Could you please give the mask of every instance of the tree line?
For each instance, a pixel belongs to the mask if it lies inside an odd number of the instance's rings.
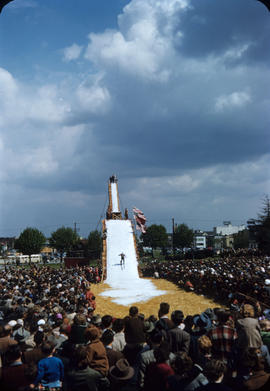
[[[59,253],[62,262],[64,252],[65,254],[74,253],[84,257],[88,257],[91,259],[99,259],[102,251],[102,238],[101,233],[97,230],[91,231],[87,239],[88,240],[82,240],[72,228],[64,226],[51,233],[51,236],[47,239],[43,233],[36,228],[27,227],[15,241],[14,248],[24,254],[29,256],[29,262],[31,262],[31,255],[40,253],[45,246],[47,244]]]
[[[97,230],[91,231],[87,239],[81,240],[78,235],[72,228],[66,227],[62,227],[51,233],[49,240],[36,228],[26,228],[20,235],[18,239],[16,239],[14,248],[26,255],[31,259],[31,255],[40,253],[45,244],[47,243],[60,254],[61,261],[64,253],[76,252],[91,259],[99,259],[102,251],[102,234]],[[250,219],[247,223],[247,229],[234,235],[234,248],[247,248],[252,241],[257,244],[258,248],[267,254],[270,254],[270,198],[266,195],[263,200],[261,210],[257,219]],[[148,227],[146,233],[141,235],[140,245],[154,249],[158,248],[165,249],[169,247],[167,229],[162,225],[153,224]],[[176,226],[172,235],[172,245],[173,249],[180,249],[193,246],[194,231],[184,223]]]

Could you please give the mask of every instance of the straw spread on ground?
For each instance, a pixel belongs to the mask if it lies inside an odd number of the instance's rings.
[[[97,306],[96,313],[101,315],[109,314],[115,317],[119,317],[121,318],[128,315],[128,310],[131,305],[135,305],[139,308],[139,312],[144,314],[146,318],[153,314],[153,315],[157,316],[160,302],[168,302],[170,305],[170,312],[181,309],[185,316],[197,314],[202,312],[207,308],[221,307],[221,305],[209,299],[204,296],[198,295],[193,292],[187,292],[170,282],[162,279],[144,279],[149,280],[155,285],[158,290],[166,291],[166,294],[157,296],[149,300],[145,301],[135,302],[126,306],[115,303],[108,297],[101,296],[100,294],[110,288],[108,284],[104,283],[91,286],[96,298]]]

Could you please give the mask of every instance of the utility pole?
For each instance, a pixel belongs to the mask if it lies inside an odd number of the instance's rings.
[[[174,218],[172,218],[172,245],[173,257],[175,254],[174,243],[175,227]]]
[[[74,222],[74,233],[77,234],[77,224],[78,223]]]

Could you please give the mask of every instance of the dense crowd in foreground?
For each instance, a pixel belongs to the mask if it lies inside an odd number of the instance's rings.
[[[170,304],[161,302],[157,313],[146,319],[136,306],[130,307],[125,318],[115,318],[113,313],[100,317],[96,312],[103,310],[96,307],[95,298],[90,286],[92,269],[87,267],[68,270],[32,267],[32,269],[14,268],[0,272],[0,313],[1,317],[0,332],[1,374],[0,391],[21,391],[35,389],[95,391],[154,391],[261,390],[270,390],[270,310],[262,310],[258,304],[254,306],[245,301],[233,309],[207,308],[202,314],[184,314],[180,309],[170,313]]]

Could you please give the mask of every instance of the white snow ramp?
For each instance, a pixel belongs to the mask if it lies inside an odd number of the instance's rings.
[[[139,278],[135,247],[134,243],[132,226],[130,220],[106,220],[107,236],[107,278],[105,282],[110,285],[111,289],[104,292],[101,294],[104,296],[110,297],[113,302],[124,305],[130,305],[137,302],[147,301],[152,298],[167,293],[164,291],[157,290],[154,284],[149,280]],[[125,253],[125,264],[121,266],[120,261],[120,254]]]

